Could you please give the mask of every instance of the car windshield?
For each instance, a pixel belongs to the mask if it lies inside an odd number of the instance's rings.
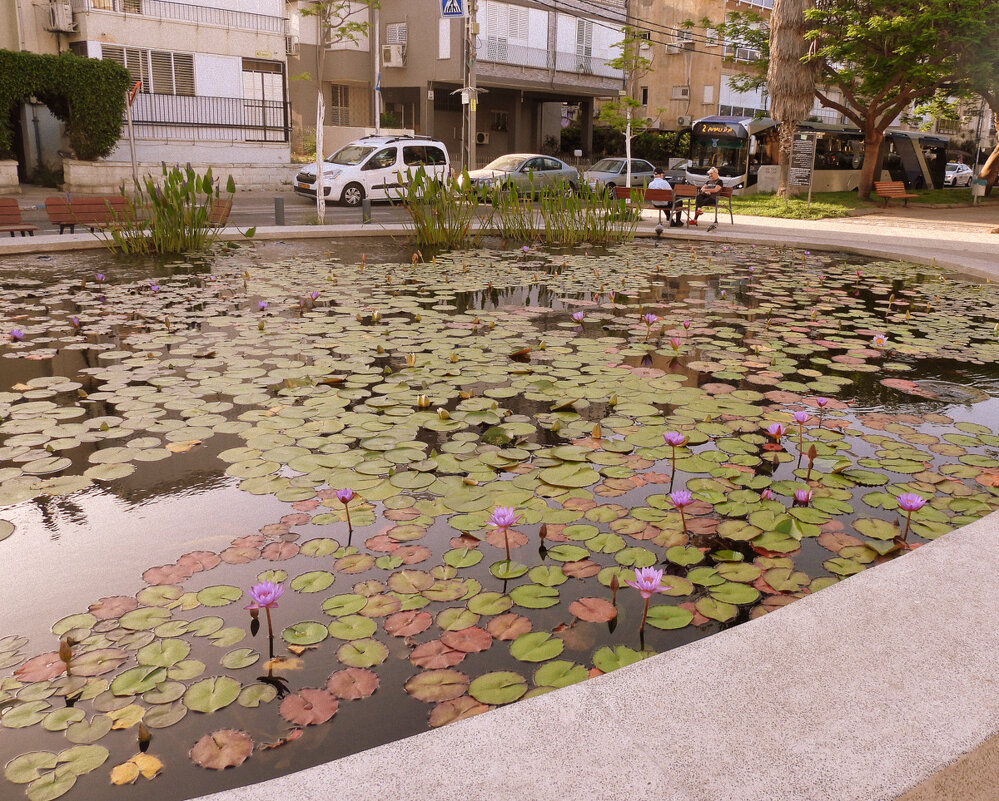
[[[350,166],[358,164],[374,150],[374,147],[353,145],[348,145],[327,158],[326,161],[329,163]]]
[[[482,169],[498,171],[511,172],[519,168],[524,159],[522,156],[514,156],[508,155],[497,158],[487,165]]]
[[[955,163],[948,163],[946,167],[946,171],[952,172],[956,172],[962,170],[966,165]]]
[[[589,170],[593,172],[599,172],[618,173],[623,163],[621,159],[607,159],[603,159],[594,164]]]

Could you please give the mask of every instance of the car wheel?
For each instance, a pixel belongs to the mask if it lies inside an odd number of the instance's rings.
[[[360,205],[365,196],[364,188],[359,183],[350,183],[344,189],[341,196],[341,202],[345,205],[351,207],[355,207]]]
[[[968,174],[965,184],[966,187],[970,187],[970,185],[972,181],[972,175]]]

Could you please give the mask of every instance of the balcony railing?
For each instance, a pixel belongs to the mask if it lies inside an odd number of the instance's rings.
[[[283,101],[217,97],[139,94],[132,109],[133,120],[138,138],[197,138],[203,140],[230,141],[286,142],[289,138],[290,120],[288,104]]]
[[[284,18],[247,12],[162,0],[72,0],[74,12],[101,11],[109,11],[185,22],[284,35],[286,31],[286,22]]]
[[[606,59],[568,52],[553,52],[546,49],[510,44],[501,40],[487,40],[478,49],[477,55],[478,61],[514,65],[523,67],[583,75],[590,75],[605,78],[621,78],[622,71],[609,66]]]

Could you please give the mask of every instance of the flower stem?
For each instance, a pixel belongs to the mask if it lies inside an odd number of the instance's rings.
[[[349,532],[352,533],[352,526],[349,512],[349,508],[346,502],[344,505],[345,510],[346,520],[348,527]]]
[[[510,561],[510,554],[508,534],[508,528],[504,528],[504,539],[506,551],[506,559],[509,564]]]
[[[268,626],[269,652],[269,657],[272,661],[274,658],[274,644],[273,629],[270,606],[265,606],[265,608]]]
[[[910,509],[907,513],[906,524],[902,536],[903,542],[907,542],[907,536],[909,532],[912,511]]]
[[[639,633],[643,634],[646,622],[650,598],[645,598],[643,612]]]

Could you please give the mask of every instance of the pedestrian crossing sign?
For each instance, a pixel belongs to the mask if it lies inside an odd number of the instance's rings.
[[[441,0],[441,12],[443,18],[467,17],[467,0]]]

